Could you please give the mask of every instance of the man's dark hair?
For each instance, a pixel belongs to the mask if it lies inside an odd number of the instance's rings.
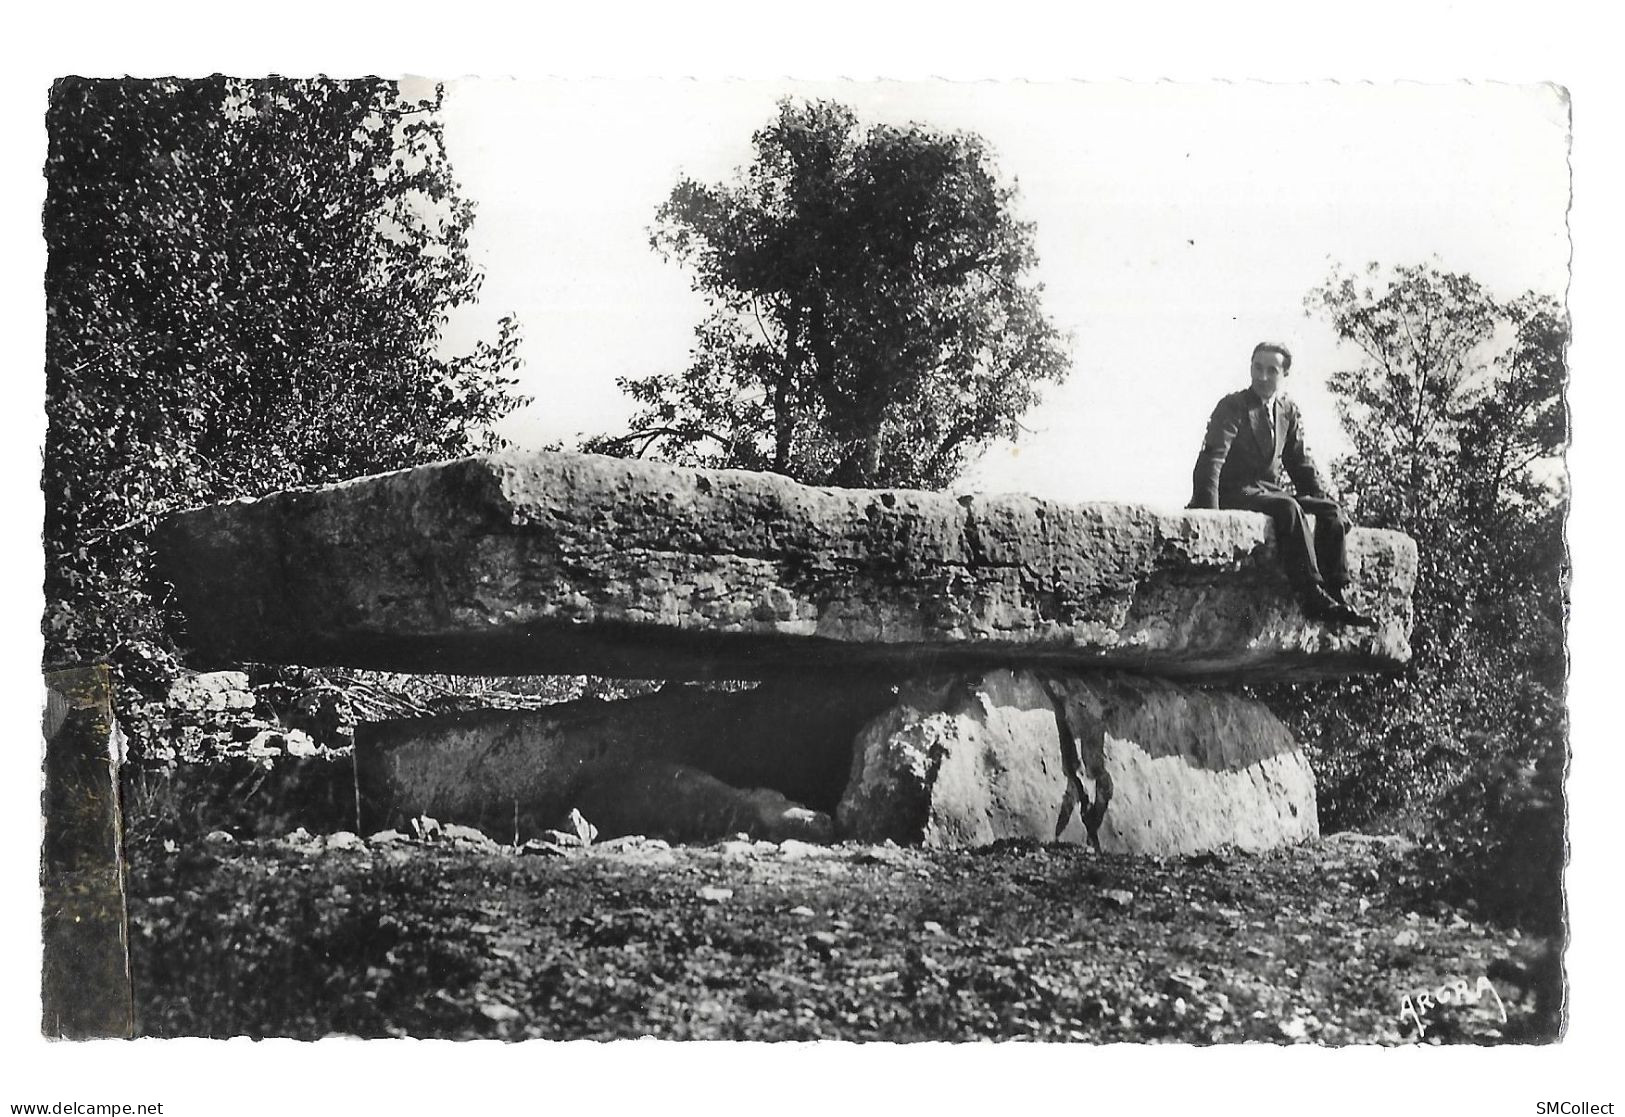
[[[1255,357],[1261,352],[1272,352],[1279,353],[1283,359],[1283,372],[1290,372],[1293,358],[1289,349],[1283,343],[1268,341],[1264,341],[1257,344],[1251,355]]]

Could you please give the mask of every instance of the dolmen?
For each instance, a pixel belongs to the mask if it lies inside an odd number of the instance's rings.
[[[424,814],[523,840],[577,809],[606,837],[630,832],[693,841],[741,831],[759,837],[973,846],[1009,838],[1088,843],[1106,851],[1173,855],[1228,845],[1261,850],[1318,836],[1313,772],[1292,733],[1243,684],[1324,679],[1395,669],[1407,662],[1416,548],[1402,533],[1357,528],[1349,535],[1350,603],[1379,621],[1374,629],[1339,628],[1305,618],[1287,587],[1266,516],[1232,511],[1162,512],[1131,504],[1054,502],[1027,496],[814,488],[774,475],[573,454],[510,451],[178,513],[158,529],[159,572],[172,584],[191,660],[203,667],[255,662],[469,675],[580,674],[669,681],[646,696],[368,724],[357,727],[355,757],[362,826],[385,826]]]

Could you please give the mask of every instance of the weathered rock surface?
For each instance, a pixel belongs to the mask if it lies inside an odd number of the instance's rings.
[[[468,459],[179,514],[157,536],[161,570],[174,586],[196,657],[205,663],[266,662],[474,674],[577,673],[653,678],[766,677],[809,669],[889,670],[896,675],[1009,664],[1110,668],[1208,681],[1254,677],[1306,679],[1393,667],[1406,661],[1416,560],[1413,541],[1397,533],[1357,529],[1350,537],[1351,602],[1381,621],[1375,631],[1337,629],[1306,620],[1286,590],[1266,516],[1241,512],[1162,513],[1131,505],[1058,503],[1029,497],[809,488],[774,475],[693,469],[585,455],[514,453]]]
[[[355,754],[364,831],[423,815],[479,827],[492,835],[535,837],[573,807],[609,836],[637,832],[688,842],[742,831],[758,838],[824,840],[834,837],[972,847],[1007,838],[1096,843],[1104,850],[1168,855],[1230,845],[1260,850],[1313,837],[1317,831],[1314,777],[1288,731],[1262,705],[1234,695],[1194,689],[1170,681],[1111,673],[1054,673],[1000,670],[865,687],[819,682],[769,684],[742,694],[679,689],[616,702],[580,701],[536,711],[501,711],[362,725]]]
[[[737,788],[697,768],[668,761],[644,760],[602,767],[579,789],[576,798],[585,814],[613,836],[642,835],[680,842],[704,841],[739,833],[770,841],[790,839],[825,842],[834,838],[834,822],[828,813],[808,808],[769,788]]]
[[[1288,730],[1263,705],[1233,694],[1194,690],[1168,681],[1119,674],[1057,675],[999,670],[985,675],[916,682],[904,687],[896,705],[864,729],[857,740],[852,776],[836,816],[842,837],[942,846],[982,845],[1004,838],[1095,842],[1107,852],[1167,855],[1231,845],[1258,851],[1318,836],[1314,777]]]
[[[247,674],[239,671],[221,671],[183,676],[173,681],[162,700],[143,701],[133,689],[126,689],[119,715],[130,734],[130,761],[144,768],[170,768],[177,763],[210,762],[230,758],[248,758],[267,768],[280,758],[327,756],[332,751],[307,732],[277,717],[251,685]],[[317,728],[311,720],[299,723]]]
[[[811,680],[801,684],[771,683],[737,694],[675,686],[651,695],[610,702],[583,700],[532,711],[500,710],[361,724],[356,733],[356,774],[365,830],[379,829],[424,814],[479,827],[494,835],[536,837],[575,807],[606,836],[635,832],[692,841],[743,830],[759,837],[824,838],[849,773],[852,742],[862,726],[894,700],[886,683],[834,683]]]

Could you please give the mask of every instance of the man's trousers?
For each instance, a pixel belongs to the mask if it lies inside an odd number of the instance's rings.
[[[1289,581],[1300,593],[1312,585],[1321,585],[1331,592],[1340,591],[1348,582],[1345,553],[1345,536],[1350,522],[1336,501],[1323,497],[1293,495],[1283,491],[1275,492],[1254,489],[1221,495],[1221,508],[1250,510],[1267,513],[1274,523],[1279,551]],[[1312,533],[1308,521],[1310,514],[1317,518]]]

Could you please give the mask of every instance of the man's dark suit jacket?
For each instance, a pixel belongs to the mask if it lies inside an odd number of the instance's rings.
[[[1277,424],[1272,442],[1266,405],[1250,387],[1223,397],[1214,410],[1193,474],[1193,496],[1189,508],[1235,507],[1237,496],[1284,492],[1282,472],[1292,480],[1298,496],[1324,497],[1325,489],[1318,471],[1305,446],[1301,416],[1295,403],[1283,397],[1277,404]]]

